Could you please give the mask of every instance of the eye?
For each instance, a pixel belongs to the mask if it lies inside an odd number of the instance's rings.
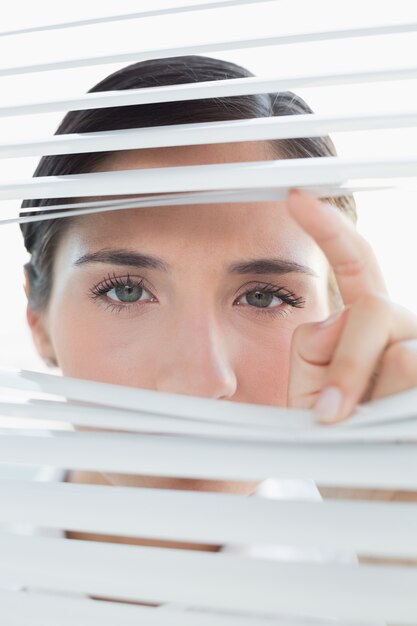
[[[292,291],[282,287],[268,283],[263,285],[256,285],[251,289],[242,294],[235,302],[238,305],[245,305],[253,309],[257,309],[257,313],[261,314],[265,313],[271,315],[288,313],[292,307],[301,308],[305,306],[305,299],[298,296]]]
[[[157,301],[154,297],[144,286],[143,280],[139,278],[135,279],[128,275],[124,277],[117,277],[115,274],[111,275],[109,274],[104,280],[94,286],[90,291],[90,296],[94,299],[103,300],[111,300],[113,305],[121,307],[125,305],[133,305],[140,302],[153,302]]]
[[[141,300],[143,294],[148,292],[139,284],[127,284],[123,285],[119,285],[112,289],[106,293],[107,297],[113,300],[126,303],[132,303]]]
[[[243,297],[248,305],[254,306],[258,308],[268,308],[272,302],[273,303],[274,299],[279,301],[278,304],[282,303],[283,301],[272,293],[265,290],[254,290],[246,293]]]

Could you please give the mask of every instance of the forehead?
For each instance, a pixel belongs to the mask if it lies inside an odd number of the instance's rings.
[[[174,261],[181,256],[197,255],[213,261],[227,258],[231,261],[240,256],[281,255],[300,263],[320,263],[321,254],[316,245],[288,215],[284,202],[264,202],[230,203],[142,208],[111,212],[82,217],[73,221],[67,234],[82,252],[113,247],[139,248],[143,251],[154,252],[156,247],[159,253]],[[105,157],[95,171],[102,171],[167,167],[247,161],[259,161],[273,158],[270,147],[266,142],[242,142],[238,143],[189,146],[117,152]],[[217,255],[213,259],[214,249]]]
[[[270,160],[278,157],[273,155],[271,144],[265,141],[254,141],[252,142],[239,142],[199,145],[193,145],[135,150],[126,150],[107,154],[94,171],[122,170],[126,169],[159,167],[169,167],[216,163]]]

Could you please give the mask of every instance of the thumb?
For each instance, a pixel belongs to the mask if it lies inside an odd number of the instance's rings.
[[[347,307],[338,311],[322,322],[306,324],[300,325],[294,333],[292,343],[292,351],[300,358],[312,365],[319,365],[324,366],[330,363],[346,322],[346,317]]]
[[[331,363],[335,350],[345,325],[347,309],[345,308],[330,316],[325,322],[300,324],[293,333],[291,348],[287,400],[287,405],[291,407],[306,408],[312,408],[316,397],[322,389],[327,366]]]

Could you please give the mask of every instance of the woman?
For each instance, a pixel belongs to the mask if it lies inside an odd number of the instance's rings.
[[[57,365],[64,375],[163,391],[258,404],[313,408],[322,423],[346,420],[357,404],[417,386],[417,317],[389,300],[381,273],[368,243],[355,231],[355,206],[352,196],[320,201],[294,189],[286,201],[145,208],[21,225],[30,260],[25,269],[29,323],[38,352],[48,362]],[[336,152],[329,137],[206,145],[43,157],[34,175],[39,176],[286,158],[332,156]],[[60,134],[308,113],[313,111],[293,93],[268,94],[69,112],[56,133]],[[250,72],[234,64],[206,57],[191,56],[147,61],[126,67],[100,82],[91,91],[117,90],[251,76]],[[65,478],[70,482],[105,483],[252,493],[257,484],[223,483],[69,471]],[[23,208],[34,207],[37,213],[57,200],[24,201]]]

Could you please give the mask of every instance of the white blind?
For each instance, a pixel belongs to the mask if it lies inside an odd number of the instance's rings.
[[[347,422],[330,428],[317,426],[310,411],[244,404],[156,392],[25,371],[0,370],[0,417],[33,422],[33,429],[1,428],[0,438],[0,612],[6,626],[150,624],[175,626],[312,625],[417,624],[417,503],[411,501],[417,489],[417,388],[360,406]],[[48,219],[76,215],[137,207],[285,199],[289,187],[303,187],[319,197],[340,196],[357,191],[368,193],[417,183],[417,157],[404,154],[378,157],[285,159],[265,162],[246,162],[1,180],[0,200],[79,197],[84,201],[46,206],[47,216],[24,216],[6,210],[0,217],[0,225]],[[396,67],[305,73],[290,77],[280,69],[270,76],[86,94],[58,92],[55,99],[44,99],[24,86],[28,75],[52,71],[60,77],[71,71],[156,58],[266,48],[270,46],[296,46],[347,40],[354,46],[362,37],[416,36],[417,16],[400,12],[397,22],[379,19],[364,25],[359,12],[354,23],[316,30],[303,26],[262,36],[229,38],[210,31],[204,41],[164,46],[161,36],[153,47],[143,45],[134,38],[118,42],[111,54],[92,48],[86,55],[51,47],[48,59],[1,60],[0,80],[5,81],[5,98],[0,103],[0,117],[15,120],[30,115],[111,107],[128,105],[276,92],[301,87],[332,88],[417,79],[415,56]],[[318,114],[39,137],[27,139],[24,133],[0,145],[0,159],[103,151],[320,136],[334,132],[415,128],[417,121],[415,101],[388,111]],[[31,469],[37,466],[203,480],[264,481],[273,476],[284,481],[311,480],[333,493],[338,488],[345,497],[314,500],[286,496],[275,499],[193,491],[33,481]],[[281,0],[230,0],[202,2],[176,0],[125,13],[105,12],[32,26],[18,24],[0,32],[1,41],[42,38],[50,34],[75,37],[86,29],[111,28],[159,16],[165,18],[209,11],[238,18],[243,6],[256,5],[259,17],[273,4],[279,17]],[[68,539],[59,534],[62,529],[130,538],[141,537],[156,541],[235,546],[236,552],[213,552]],[[355,499],[351,490],[401,491],[404,501]],[[21,80],[23,97],[9,99],[7,80]],[[87,200],[99,195],[133,195],[131,199]],[[110,429],[106,432],[73,431],[72,426]],[[265,557],[279,547],[281,559]],[[284,557],[298,551],[304,556],[294,559]],[[253,545],[262,548],[258,554],[249,554]],[[48,429],[35,428],[40,419]]]

